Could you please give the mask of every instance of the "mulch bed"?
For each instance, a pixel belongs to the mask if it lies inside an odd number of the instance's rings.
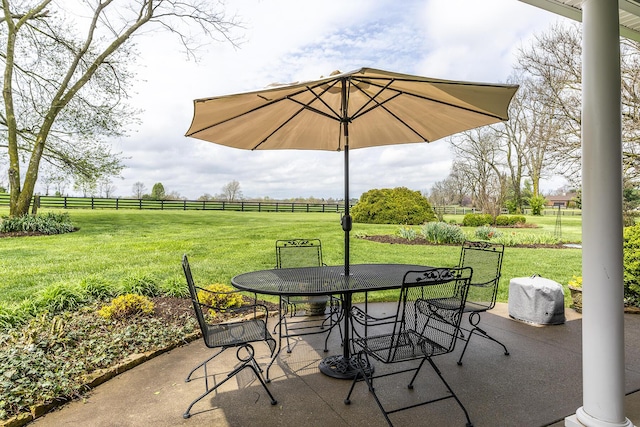
[[[445,244],[435,244],[421,237],[417,237],[411,240],[397,236],[389,235],[376,235],[372,236],[363,236],[362,239],[381,243],[411,245],[424,245],[441,246]],[[569,248],[563,244],[531,244],[529,245],[518,245],[513,247],[526,248],[541,248],[564,249]],[[460,245],[454,244],[448,246],[458,246]]]

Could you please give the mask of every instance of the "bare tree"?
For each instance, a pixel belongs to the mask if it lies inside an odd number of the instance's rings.
[[[142,199],[142,198],[145,194],[147,190],[145,184],[139,181],[134,183],[132,189],[134,198],[138,199]]]
[[[507,175],[504,169],[504,153],[502,149],[499,135],[492,127],[485,127],[464,132],[450,139],[456,155],[458,172],[469,185],[475,205],[479,209],[494,216],[499,214],[506,198],[507,190]]]
[[[128,89],[132,80],[131,66],[135,61],[134,38],[145,30],[166,30],[179,37],[188,55],[194,56],[197,33],[229,41],[230,30],[238,24],[226,18],[219,9],[220,3],[201,0],[129,0],[124,2],[112,0],[85,0],[81,2],[42,0],[2,0],[0,40],[3,47],[0,61],[3,65],[2,107],[0,111],[0,148],[6,148],[9,156],[10,216],[27,214],[34,191],[41,162],[43,158],[72,175],[95,181],[98,177],[118,175],[123,166],[119,153],[112,153],[103,145],[104,138],[123,135],[136,116],[127,105]],[[21,171],[21,158],[28,158],[26,173]]]
[[[107,177],[103,177],[97,181],[98,191],[99,196],[108,198],[113,197],[116,190],[116,188],[112,180]]]
[[[547,32],[536,37],[531,46],[520,50],[518,57],[518,67],[534,79],[537,93],[538,112],[544,109],[549,115],[546,120],[537,121],[539,134],[538,143],[543,139],[547,140],[544,147],[539,147],[556,166],[556,172],[560,173],[573,184],[579,184],[581,180],[581,109],[582,95],[581,31],[577,24],[570,26],[554,26]],[[640,88],[638,84],[640,80],[640,43],[626,39],[621,39],[622,118],[623,160],[626,179],[640,180],[640,146]]]
[[[228,201],[234,201],[237,199],[242,199],[243,196],[240,190],[240,184],[237,180],[233,180],[222,187],[223,197]]]

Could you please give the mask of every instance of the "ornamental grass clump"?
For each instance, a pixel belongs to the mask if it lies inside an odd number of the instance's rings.
[[[153,314],[155,308],[154,303],[144,296],[135,294],[125,294],[114,298],[110,304],[105,305],[98,310],[98,315],[108,320],[121,320],[135,316],[149,316]]]
[[[217,315],[216,311],[221,311],[242,306],[244,300],[242,296],[230,286],[218,283],[209,285],[202,290],[198,292],[198,298],[200,302],[215,309],[210,309],[209,313],[213,318]]]

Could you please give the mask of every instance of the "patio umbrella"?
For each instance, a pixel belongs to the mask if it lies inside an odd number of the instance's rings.
[[[349,212],[349,150],[361,148],[405,143],[428,142],[463,131],[508,119],[508,106],[517,89],[517,85],[499,85],[445,80],[409,75],[368,68],[345,73],[334,72],[327,78],[285,85],[276,85],[262,90],[194,100],[194,118],[186,136],[237,148],[252,150],[290,149],[344,151],[344,214],[341,221],[345,236],[345,274],[349,275],[349,234],[352,222]]]

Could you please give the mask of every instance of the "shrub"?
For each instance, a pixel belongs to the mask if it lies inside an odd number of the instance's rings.
[[[125,278],[122,283],[122,293],[136,294],[151,297],[160,295],[160,289],[156,281],[156,279],[148,275],[131,275]]]
[[[222,284],[211,284],[204,288],[206,291],[198,291],[198,298],[200,302],[209,306],[214,307],[219,310],[222,310],[236,307],[240,307],[243,303],[243,297],[230,286]],[[215,316],[216,314],[214,310],[209,310],[211,316]]]
[[[352,209],[353,221],[361,223],[390,224],[403,224],[416,225],[435,220],[436,216],[427,198],[422,195],[419,191],[412,191],[405,187],[400,187],[392,189],[376,189],[370,190],[363,194],[358,202]]]
[[[154,303],[144,296],[135,294],[128,294],[124,295],[121,295],[113,299],[111,303],[104,306],[98,310],[98,315],[108,320],[120,320],[138,315],[147,316],[153,314],[154,308]]]
[[[417,232],[412,228],[407,226],[403,226],[398,230],[398,234],[403,238],[409,240],[414,240],[417,236]]]
[[[457,244],[462,243],[466,240],[466,236],[460,227],[456,225],[452,225],[442,222],[429,222],[422,227],[422,233],[427,240],[433,243],[444,244]]]
[[[486,225],[482,225],[484,226],[479,227],[475,230],[474,234],[477,239],[484,240],[490,240],[498,237],[502,234],[496,228]]]
[[[45,234],[59,234],[73,232],[74,228],[69,217],[68,213],[57,213],[49,212],[49,213],[38,215],[27,215],[16,217],[3,217],[0,223],[0,232],[37,232]]]
[[[624,296],[628,303],[637,306],[640,302],[640,225],[633,225],[635,226],[625,227],[623,237],[623,248],[624,252],[623,256],[624,278]]]
[[[546,200],[543,196],[539,195],[539,196],[530,197],[529,204],[532,210],[532,214],[538,216],[542,215],[542,212],[547,201]]]
[[[463,219],[463,225],[471,227],[479,227],[485,225],[493,225],[494,221],[493,217],[489,214],[471,213],[465,215]]]
[[[526,224],[526,218],[521,215],[497,215],[495,222],[497,226],[514,226],[518,224]]]

